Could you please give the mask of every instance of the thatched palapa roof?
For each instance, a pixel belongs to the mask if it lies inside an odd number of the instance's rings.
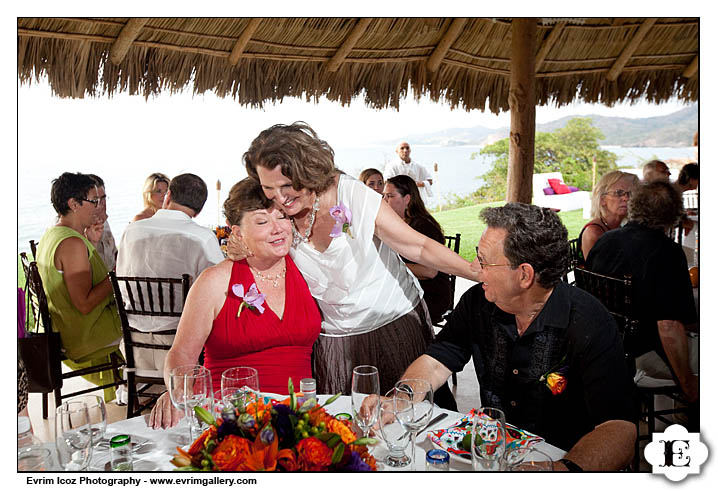
[[[214,92],[221,97],[230,96],[242,104],[257,106],[292,95],[315,101],[321,96],[346,104],[359,95],[371,108],[398,107],[411,88],[416,96],[449,103],[453,107],[497,112],[509,110],[512,19],[458,18],[18,18],[18,75],[22,84],[46,76],[55,95],[62,97],[107,96],[123,91],[148,97],[163,91],[173,92],[191,88],[195,93]],[[606,104],[644,99],[657,103],[675,97],[689,102],[698,100],[698,18],[589,18],[585,19],[537,19],[536,46],[536,103],[563,105],[575,100]]]

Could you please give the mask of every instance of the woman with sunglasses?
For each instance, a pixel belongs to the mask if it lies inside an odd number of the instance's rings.
[[[58,223],[48,229],[39,242],[36,260],[47,298],[54,329],[59,331],[67,359],[65,363],[73,370],[108,362],[110,356],[120,356],[119,345],[122,333],[119,316],[115,305],[107,269],[101,257],[86,235],[86,230],[94,225],[97,215],[100,211],[100,197],[96,183],[89,175],[64,173],[52,182],[51,201],[59,216]],[[106,383],[112,378],[108,371],[84,377],[95,384]],[[114,396],[114,389],[106,389],[105,400],[111,400]]]
[[[637,175],[616,170],[603,175],[593,190],[591,204],[591,220],[585,224],[578,238],[580,248],[579,253],[579,264],[583,265],[591,249],[601,235],[606,232],[620,227],[627,215],[627,208],[631,193],[634,187],[639,181]]]
[[[142,194],[144,209],[132,219],[132,222],[152,217],[157,210],[162,208],[165,196],[168,190],[170,180],[169,177],[161,173],[152,173],[145,181]]]

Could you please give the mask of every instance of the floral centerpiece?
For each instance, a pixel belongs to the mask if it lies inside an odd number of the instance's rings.
[[[231,228],[228,226],[217,226],[215,229],[215,234],[217,238],[220,242],[224,239],[228,239],[231,234]]]
[[[323,405],[316,404],[316,399],[310,399],[299,404],[290,378],[288,385],[290,397],[280,402],[274,400],[265,402],[261,397],[243,406],[222,413],[223,418],[216,418],[206,410],[198,406],[194,408],[196,415],[210,426],[186,451],[177,446],[178,454],[171,460],[178,470],[201,471],[366,471],[376,470],[376,461],[368,452],[367,445],[377,443],[373,438],[357,438],[348,421],[341,421],[328,414],[324,408],[340,395],[333,396]]]

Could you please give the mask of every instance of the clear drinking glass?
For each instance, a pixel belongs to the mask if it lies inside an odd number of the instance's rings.
[[[170,384],[169,391],[171,400],[175,407],[185,412],[188,422],[190,437],[190,443],[196,439],[199,435],[200,425],[194,413],[194,407],[199,405],[206,406],[211,406],[211,402],[213,395],[211,375],[210,371],[206,368],[200,365],[183,365],[175,368],[171,370],[169,380]]]
[[[51,451],[47,448],[36,446],[21,448],[17,453],[17,471],[46,471],[51,470]]]
[[[554,461],[548,454],[534,447],[522,447],[520,448],[507,451],[507,464],[510,471],[554,471]]]
[[[425,428],[431,418],[433,411],[433,391],[431,385],[428,381],[421,379],[403,379],[395,384],[394,400],[395,404],[396,415],[402,425],[410,433],[411,445],[411,454],[412,470],[422,470],[417,467],[415,455],[415,445],[416,435]]]
[[[506,428],[505,415],[500,409],[489,407],[482,407],[473,419],[472,430],[472,463],[474,471],[497,471],[504,470],[506,442]]]
[[[370,365],[361,365],[353,368],[352,381],[352,389],[351,398],[353,419],[362,431],[362,437],[366,437],[368,432],[372,425],[376,422],[378,413],[378,405],[367,405],[363,408],[363,403],[366,398],[373,395],[378,400],[380,392],[378,369]]]
[[[87,395],[71,399],[74,400],[78,400],[83,402],[87,405],[89,414],[92,432],[93,444],[95,447],[109,443],[103,440],[106,432],[107,422],[107,413],[105,403],[103,397],[98,395]]]
[[[221,391],[230,390],[234,390],[234,395],[225,397],[230,397],[235,404],[236,407],[243,406],[251,402],[256,401],[260,394],[259,378],[257,370],[251,367],[236,367],[225,370],[222,374],[221,379]]]
[[[56,450],[59,464],[65,471],[75,471],[86,470],[91,460],[93,439],[89,411],[85,402],[69,400],[64,402],[56,408],[55,425],[55,436]]]
[[[403,402],[394,400],[394,393],[396,389],[391,389],[386,395],[387,399],[382,400],[379,406],[379,413],[378,417],[380,430],[382,438],[387,446],[389,453],[383,463],[389,466],[398,468],[407,466],[412,460],[404,453],[410,441],[410,435],[400,422],[396,415],[397,411],[397,405],[402,408]]]

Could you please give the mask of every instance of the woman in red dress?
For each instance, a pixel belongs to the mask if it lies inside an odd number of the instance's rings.
[[[232,188],[223,206],[227,221],[248,252],[247,259],[235,262],[228,259],[204,271],[193,285],[187,298],[176,336],[165,363],[165,381],[169,383],[169,374],[173,367],[196,363],[203,346],[205,350],[205,365],[212,373],[213,390],[219,390],[223,370],[238,366],[249,366],[258,370],[261,392],[286,393],[289,376],[297,386],[300,379],[312,376],[311,361],[312,347],[320,332],[321,316],[304,280],[288,254],[291,243],[291,225],[287,216],[267,199],[256,181],[245,179]],[[149,426],[166,428],[176,425],[184,414],[172,407],[170,399],[165,392],[152,410]],[[246,293],[254,287],[265,297],[255,301]]]

